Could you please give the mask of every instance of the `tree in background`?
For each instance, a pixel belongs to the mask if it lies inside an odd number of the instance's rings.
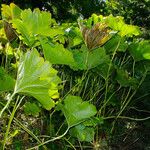
[[[116,16],[119,15],[124,17],[127,23],[134,24],[148,29],[149,28],[150,20],[150,0],[81,0],[58,0],[60,1],[52,0],[35,0],[37,1],[31,0],[2,0],[1,4],[2,3],[8,4],[12,2],[16,4],[23,9],[28,8],[29,8],[33,9],[37,7],[41,9],[42,10],[47,10],[51,12],[53,17],[58,21],[62,22],[69,21],[76,21],[77,18],[81,15],[83,15],[85,19],[86,18],[90,17],[92,13],[100,14],[105,15],[112,14]]]
[[[66,0],[58,0],[60,1],[52,0],[36,0],[36,2],[33,0],[2,0],[2,3],[8,4],[12,2],[19,6],[19,7],[23,9],[28,8],[32,8],[30,9],[37,8],[37,7],[42,10],[46,10],[50,11],[52,15],[56,20],[61,22],[70,21],[76,21],[77,19],[81,14],[86,18],[90,17],[92,13],[101,14],[106,14],[107,11],[105,10],[106,6],[106,4],[104,0]]]
[[[134,24],[148,29],[150,24],[150,1],[148,0],[107,0],[107,9],[109,14],[118,15],[123,16],[125,19],[127,23]]]

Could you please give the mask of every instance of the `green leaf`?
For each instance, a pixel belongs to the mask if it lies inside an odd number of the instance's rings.
[[[138,36],[141,32],[138,26],[130,25],[129,25],[124,22],[124,18],[120,16],[115,17],[112,15],[107,16],[105,17],[101,15],[97,16],[99,15],[93,14],[90,18],[85,20],[81,20],[81,22],[89,28],[90,28],[94,25],[98,23],[106,23],[109,27],[115,31],[119,31],[118,34],[122,37],[126,36],[128,37],[132,37],[133,35]]]
[[[108,23],[109,27],[111,27],[113,30],[118,31],[119,31],[119,34],[121,37],[126,36],[130,37],[134,35],[136,36],[140,34],[140,30],[138,26],[131,25],[125,24],[124,19],[123,17],[119,16],[115,17],[111,15],[110,16],[104,17],[103,20],[104,22]]]
[[[69,47],[74,47],[82,43],[83,43],[83,39],[80,29],[77,27],[72,26],[72,27],[67,28],[65,31],[65,35],[69,38],[70,42],[69,45],[70,43]]]
[[[5,68],[0,67],[0,91],[6,91],[13,90],[15,85],[15,80],[9,75],[8,75],[4,69]]]
[[[22,93],[33,96],[35,98],[42,104],[45,109],[49,110],[53,107],[55,106],[55,102],[52,100],[59,97],[58,88],[58,84],[60,83],[60,79],[57,75],[57,71],[51,67],[51,64],[47,61],[43,61],[45,60],[41,57],[39,57],[39,53],[35,49],[31,51],[28,51],[24,56],[23,54],[20,60],[17,76],[17,79],[15,87],[15,93]]]
[[[80,50],[76,50],[72,51],[73,53],[76,64],[76,66],[71,67],[74,69],[79,69],[84,70],[94,68],[101,64],[111,61],[109,60],[109,56],[107,55],[106,54],[104,48],[100,47],[91,51],[88,50],[86,46],[83,45]]]
[[[128,46],[127,41],[126,43],[125,38],[119,36],[115,36],[107,42],[104,46],[107,52],[114,52],[116,49],[117,47],[117,51],[125,52],[127,50]]]
[[[90,127],[96,127],[97,124],[99,124],[99,125],[104,123],[104,119],[102,117],[98,118],[97,117],[93,117],[83,122],[82,124],[88,127],[92,126]]]
[[[37,36],[40,35],[54,37],[55,35],[64,33],[61,29],[54,27],[55,28],[50,28],[54,21],[51,17],[51,14],[49,12],[41,11],[38,9],[34,9],[33,13],[31,10],[32,9],[27,9],[23,11],[22,11],[21,15],[21,19],[14,19],[12,20],[13,26],[17,31],[20,35],[21,33],[22,38],[20,37],[25,43],[26,44],[31,47],[35,41]]]
[[[146,59],[146,60],[150,60],[150,41],[146,40],[145,40],[143,41],[142,41],[138,43],[132,43],[129,48],[129,50],[135,61],[138,61]]]
[[[1,8],[2,12],[2,16],[4,20],[5,19],[8,21],[12,19],[20,18],[21,11],[22,11],[18,6],[13,3],[11,3],[9,7],[9,5],[2,4],[2,10]]]
[[[130,86],[136,88],[138,84],[138,83],[137,79],[129,76],[128,72],[122,69],[117,69],[117,74],[116,79],[121,86],[126,87]]]
[[[46,39],[41,39],[40,41],[44,52],[44,56],[46,60],[47,60],[53,64],[58,64],[73,65],[75,63],[74,60],[73,56],[71,52],[71,51],[68,50],[63,47],[63,45],[59,44],[54,45],[54,44],[50,42]]]
[[[39,107],[34,103],[27,102],[26,104],[25,102],[24,109],[25,114],[29,115],[38,116],[40,111],[41,111]]]
[[[70,129],[70,131],[71,135],[78,138],[78,140],[83,141],[91,142],[94,138],[94,133],[95,135],[94,128],[92,127],[87,127],[81,123],[81,124],[78,125]]]
[[[93,116],[97,113],[96,107],[88,102],[83,102],[81,98],[77,96],[72,96],[70,95],[66,97],[64,101],[64,105],[60,105],[62,106],[60,107],[63,112],[65,116],[69,127],[75,126],[76,125],[80,123]]]

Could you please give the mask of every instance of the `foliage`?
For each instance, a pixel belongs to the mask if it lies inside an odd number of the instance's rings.
[[[34,103],[33,103],[28,102],[24,104],[24,110],[25,114],[29,115],[38,116],[40,111],[40,108]]]
[[[2,5],[2,19],[0,27],[0,35],[2,35],[2,39],[0,43],[0,59],[2,60],[0,70],[0,80],[1,88],[0,117],[2,120],[2,134],[0,134],[2,149],[13,149],[15,144],[19,139],[19,137],[27,137],[27,143],[20,141],[24,148],[36,149],[41,146],[45,149],[76,149],[76,144],[78,149],[77,138],[79,142],[82,150],[85,146],[90,146],[94,149],[107,148],[108,150],[115,139],[116,141],[118,136],[125,139],[123,135],[140,126],[137,121],[143,121],[143,127],[145,127],[145,122],[150,119],[148,115],[147,95],[149,95],[149,80],[150,75],[149,58],[149,53],[150,45],[149,40],[138,38],[142,32],[138,26],[126,24],[122,16],[113,17],[113,15],[105,16],[94,14],[87,19],[80,19],[75,23],[69,23],[57,24],[49,12],[29,9],[22,10],[15,4],[9,5]],[[137,104],[140,99],[147,109],[143,111]],[[18,128],[22,131],[14,134],[17,130],[10,127]],[[7,125],[6,119],[10,120]],[[144,112],[140,114],[135,111]],[[137,110],[134,106],[139,107]],[[59,143],[54,141],[59,140]],[[53,142],[53,144],[48,143]]]
[[[58,89],[58,83],[60,83],[60,80],[58,76],[57,75],[57,71],[50,66],[49,62],[44,62],[43,58],[40,58],[38,53],[35,49],[30,52],[28,52],[23,56],[21,58],[19,63],[17,77],[14,93],[24,93],[30,95],[34,97],[42,104],[44,108],[48,110],[54,107],[55,103],[52,99],[53,98],[54,99],[59,98]]]
[[[15,84],[15,80],[9,75],[5,72],[4,68],[0,67],[0,83],[1,87],[0,85],[0,91],[6,91],[13,90]]]
[[[89,102],[82,102],[82,99],[80,97],[74,96],[69,95],[69,96],[66,97],[64,101],[64,107],[63,105],[59,106],[63,112],[65,116],[69,127],[71,127],[81,123],[82,122],[86,119],[87,119],[95,115],[97,111],[96,110],[95,106],[92,106],[94,105],[87,103]]]

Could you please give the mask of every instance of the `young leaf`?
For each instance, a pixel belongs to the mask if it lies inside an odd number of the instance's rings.
[[[94,128],[92,127],[88,127],[84,125],[82,123],[70,129],[70,131],[71,135],[78,138],[78,140],[83,141],[91,142],[94,138],[94,133],[95,135]]]
[[[15,80],[9,75],[5,72],[4,68],[0,67],[0,91],[6,91],[13,90],[13,89],[15,85]]]
[[[41,57],[39,57],[39,53],[35,49],[31,51],[28,51],[24,56],[22,55],[19,65],[17,76],[17,79],[15,87],[15,93],[22,93],[30,95],[34,97],[42,104],[45,109],[50,110],[53,106],[54,108],[55,102],[51,99],[55,98],[57,98],[59,97],[58,90],[58,84],[60,83],[60,79],[57,75],[57,71],[56,70],[52,68],[50,63],[46,61],[44,63],[44,59]]]
[[[71,127],[76,125],[80,123],[93,116],[97,113],[96,107],[88,102],[83,102],[81,98],[77,96],[72,96],[70,95],[66,97],[64,101],[64,105],[61,106],[61,110],[62,110],[65,116],[69,127]]]

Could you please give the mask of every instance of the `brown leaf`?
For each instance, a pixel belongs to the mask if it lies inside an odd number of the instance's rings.
[[[17,37],[17,36],[14,29],[13,29],[11,24],[5,21],[4,22],[4,29],[6,36],[9,41],[10,42],[16,39]]]
[[[110,31],[112,31],[108,28],[107,24],[102,23],[98,23],[96,24],[90,29],[84,26],[81,26],[81,31],[86,44],[88,48],[89,50],[90,48],[90,50],[103,45],[104,44],[111,38]]]

